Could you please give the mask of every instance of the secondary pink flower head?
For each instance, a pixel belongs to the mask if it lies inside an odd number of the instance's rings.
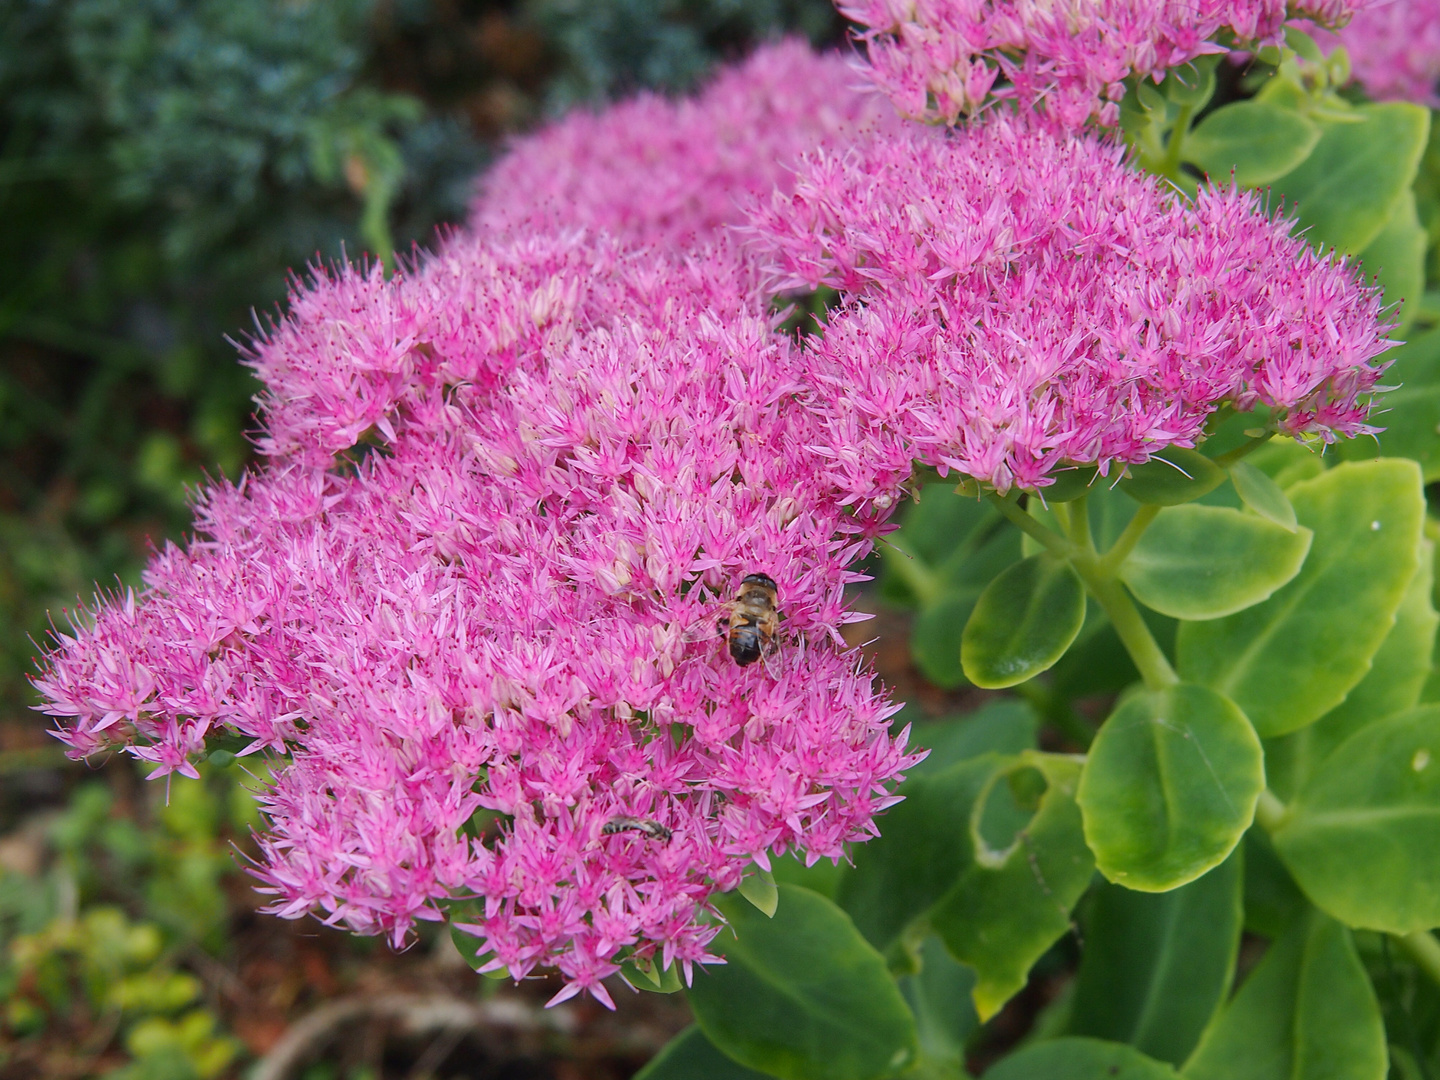
[[[841,56],[816,54],[806,43],[792,40],[760,48],[746,62],[722,71],[697,97],[675,100],[648,93],[597,114],[584,109],[518,142],[484,178],[472,209],[472,223],[480,233],[518,235],[538,229],[591,227],[635,243],[658,243],[684,247],[713,238],[722,226],[741,221],[740,200],[787,187],[790,167],[802,152],[825,145],[843,145],[876,126],[897,127],[900,121],[883,97],[866,88],[864,78]]]
[[[1285,0],[838,0],[840,11],[862,27],[874,78],[907,117],[950,123],[978,111],[1001,80],[1003,94],[1016,98],[1024,109],[1040,107],[1053,123],[1076,128],[1094,116],[1107,125],[1116,122],[1125,78],[1131,74],[1155,78],[1204,54],[1226,51],[1215,39],[1224,32],[1243,44],[1276,39],[1287,17],[1308,16],[1325,25],[1339,25],[1369,0],[1302,0],[1287,7]]]
[[[1372,98],[1379,100],[1406,100],[1437,108],[1440,104],[1440,0],[1393,0],[1377,5],[1357,15],[1338,35],[1339,42],[1349,53],[1355,78]]]
[[[1123,148],[1097,137],[1062,137],[999,113],[992,120],[938,138],[926,131],[872,140],[841,154],[816,153],[801,168],[795,193],[755,212],[751,254],[768,266],[776,289],[836,287],[846,301],[819,337],[808,338],[806,378],[831,427],[822,441],[851,500],[888,505],[909,477],[913,460],[974,477],[999,489],[1045,487],[1066,466],[1141,462],[1166,445],[1194,445],[1209,414],[1225,402],[1243,411],[1265,404],[1278,431],[1327,438],[1369,431],[1365,396],[1380,373],[1374,359],[1388,347],[1378,294],[1344,261],[1318,253],[1290,234],[1291,221],[1266,215],[1253,193],[1204,189],[1193,204],[1125,164]]]
[[[226,732],[276,754],[259,875],[283,917],[315,912],[329,922],[402,940],[417,919],[445,918],[450,900],[474,898],[464,921],[498,971],[558,964],[570,993],[587,990],[608,1002],[602,983],[626,952],[684,966],[710,959],[706,899],[779,851],[834,858],[869,834],[910,757],[888,728],[893,708],[837,632],[850,617],[841,595],[879,522],[843,510],[816,454],[814,420],[799,407],[796,358],[732,253],[718,248],[684,260],[571,237],[492,247],[464,237],[408,279],[346,270],[293,299],[291,319],[257,347],[256,368],[267,381],[270,462],[237,485],[215,484],[199,498],[196,540],[155,556],[142,595],[106,602],[50,655],[38,686],[75,754],[118,745],[164,772],[190,773],[208,738]],[[716,625],[743,576],[758,571],[777,581],[784,633],[773,657],[742,669],[729,657]]]

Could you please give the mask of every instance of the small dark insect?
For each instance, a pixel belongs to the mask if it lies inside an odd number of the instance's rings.
[[[727,638],[729,652],[736,663],[743,667],[773,653],[778,646],[779,614],[777,607],[778,593],[776,583],[767,574],[755,573],[744,578],[734,599],[730,600],[717,624],[721,636]]]
[[[614,835],[628,831],[639,832],[651,839],[669,842],[673,832],[666,826],[656,821],[623,816],[618,816],[606,822],[601,830],[604,835]]]

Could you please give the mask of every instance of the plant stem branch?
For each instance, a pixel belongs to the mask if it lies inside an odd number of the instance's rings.
[[[1255,820],[1268,833],[1273,833],[1283,824],[1288,812],[1286,805],[1270,790],[1266,787],[1261,793],[1256,807]]]
[[[1067,531],[1072,543],[1081,551],[1093,555],[1094,549],[1090,526],[1087,497],[1082,495],[1066,505],[1068,509]]]
[[[1390,936],[1421,970],[1428,978],[1440,985],[1440,943],[1430,931],[1418,931],[1408,934]]]
[[[881,544],[882,557],[923,605],[929,605],[939,598],[942,587],[936,575],[920,559],[900,542],[893,538],[884,538]]]
[[[1104,577],[1113,577],[1136,544],[1162,508],[1152,504],[1142,504],[1139,509],[1112,546],[1098,562],[1098,572]]]
[[[1160,690],[1179,684],[1178,676],[1154,638],[1135,604],[1118,580],[1100,574],[1097,560],[1077,557],[1072,563],[1086,586],[1102,606],[1140,673],[1148,690]]]
[[[1207,436],[1211,435],[1227,420],[1236,412],[1234,404],[1225,404],[1209,417],[1205,425],[1205,431]]]
[[[1245,443],[1215,457],[1214,462],[1222,468],[1226,468],[1245,457],[1273,438],[1275,432],[1267,431],[1262,434],[1251,438]]]
[[[988,493],[987,497],[1003,515],[1023,531],[1039,542],[1054,554],[1067,557],[1074,553],[1074,547],[1070,542],[1026,513],[1012,497],[1003,497],[994,493]]]
[[[1166,152],[1159,171],[1166,177],[1173,180],[1178,180],[1180,175],[1179,170],[1182,158],[1184,142],[1189,130],[1190,119],[1193,114],[1193,106],[1185,105],[1180,108],[1166,148]]]

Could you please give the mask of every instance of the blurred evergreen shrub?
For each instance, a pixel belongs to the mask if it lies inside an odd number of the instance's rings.
[[[816,45],[839,41],[843,25],[829,0],[607,0],[528,0],[526,13],[555,44],[564,61],[548,90],[547,105],[558,112],[581,100],[618,97],[639,86],[686,90],[702,77],[719,56],[737,55],[757,39],[783,32],[807,35]]]

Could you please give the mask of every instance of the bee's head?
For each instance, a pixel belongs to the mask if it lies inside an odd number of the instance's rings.
[[[763,573],[752,573],[743,578],[741,584],[746,585],[755,584],[773,590],[778,591],[775,581],[769,576]]]

